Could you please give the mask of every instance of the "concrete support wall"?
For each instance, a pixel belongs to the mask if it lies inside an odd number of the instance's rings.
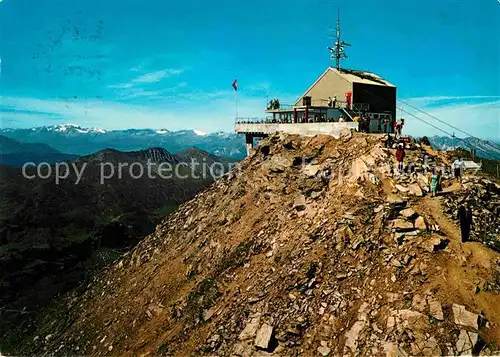
[[[354,122],[345,122],[343,123],[335,122],[333,123],[302,123],[292,124],[288,123],[284,124],[280,123],[242,124],[236,124],[236,133],[246,134],[247,149],[248,149],[249,137],[252,137],[252,144],[253,142],[253,137],[260,136],[263,134],[270,134],[276,132],[281,132],[306,136],[323,135],[329,135],[339,139],[340,133],[343,129],[358,129],[358,123]]]
[[[251,134],[245,134],[245,140],[246,144],[247,156],[250,154],[250,150],[253,149],[253,144],[254,136]]]

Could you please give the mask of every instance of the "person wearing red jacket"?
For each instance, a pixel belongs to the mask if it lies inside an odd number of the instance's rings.
[[[400,144],[397,149],[396,152],[396,157],[398,164],[398,169],[401,173],[403,170],[404,166],[403,162],[404,162],[405,155],[405,151],[403,145],[404,144]]]

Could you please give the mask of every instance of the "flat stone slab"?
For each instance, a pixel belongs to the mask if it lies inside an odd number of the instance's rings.
[[[257,347],[266,350],[268,349],[271,341],[274,330],[272,325],[267,324],[263,324],[257,333],[254,344]]]
[[[456,304],[452,304],[452,308],[454,319],[455,324],[469,327],[473,328],[477,330],[478,328],[478,323],[479,315],[466,310],[464,306]]]
[[[256,315],[252,317],[238,337],[240,341],[241,340],[244,340],[253,339],[256,334],[258,328],[260,324],[261,315],[260,314],[256,314]]]

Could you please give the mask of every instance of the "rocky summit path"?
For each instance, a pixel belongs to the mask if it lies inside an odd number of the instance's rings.
[[[426,167],[447,162],[442,153],[431,153],[416,143],[409,144],[407,162],[413,163],[413,170],[404,174],[395,173],[394,150],[385,148],[379,137],[345,132],[338,141],[324,135],[311,138],[277,135],[262,141],[254,152],[234,170],[166,218],[156,231],[87,286],[58,301],[59,313],[49,311],[35,323],[34,332],[19,349],[19,354],[118,356],[388,356],[489,355],[500,354],[500,255],[495,249],[495,205],[486,202],[498,199],[498,185],[486,179],[471,177],[461,186],[453,185],[445,173],[446,193],[439,197],[429,198],[425,173]],[[482,226],[473,232],[475,241],[463,244],[454,217],[456,206],[451,200],[472,190],[477,187],[485,201],[476,200],[475,215]]]

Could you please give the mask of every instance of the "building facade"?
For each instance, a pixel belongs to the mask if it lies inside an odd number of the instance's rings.
[[[396,87],[376,74],[368,72],[330,67],[291,105],[280,104],[275,101],[270,102],[266,112],[270,115],[265,119],[250,120],[243,118],[237,118],[236,132],[246,135],[247,148],[249,149],[253,146],[254,138],[262,137],[276,131],[305,135],[311,135],[324,134],[338,137],[342,129],[350,129],[359,130],[357,120],[362,116],[369,119],[369,132],[378,132],[378,125],[382,123],[382,131],[392,133],[396,115]]]

